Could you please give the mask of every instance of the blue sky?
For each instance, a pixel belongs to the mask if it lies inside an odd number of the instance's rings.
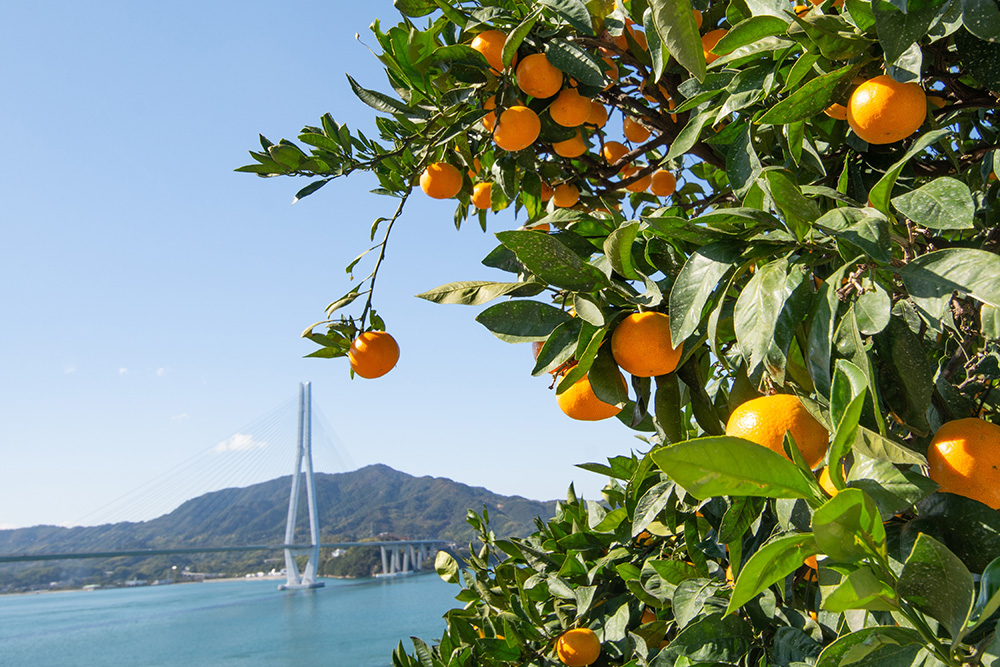
[[[642,446],[618,421],[577,423],[560,413],[546,379],[531,377],[531,347],[502,343],[473,320],[480,308],[434,305],[412,295],[453,280],[503,278],[478,263],[496,243],[491,234],[520,224],[509,215],[492,218],[486,235],[475,224],[456,232],[452,223],[454,204],[416,196],[396,229],[378,282],[376,306],[402,348],[399,366],[380,380],[349,379],[347,360],[302,359],[315,345],[298,337],[305,326],[323,318],[323,307],[352,287],[343,267],[367,246],[371,220],[392,212],[395,201],[367,193],[375,184],[366,174],[336,181],[293,207],[289,203],[302,182],[237,174],[261,132],[276,142],[330,111],[337,120],[374,134],[373,112],[350,93],[345,70],[369,88],[389,89],[375,59],[353,36],[374,47],[368,27],[374,18],[395,23],[391,2],[98,3],[7,3],[0,12],[0,71],[4,149],[0,183],[0,286],[4,313],[0,336],[0,528],[72,522],[181,462],[193,458],[293,396],[300,381],[312,381],[317,404],[337,432],[343,457],[358,466],[381,462],[414,475],[443,476],[503,493],[542,499],[563,497],[571,480],[586,497],[597,497],[604,479],[573,467]]]

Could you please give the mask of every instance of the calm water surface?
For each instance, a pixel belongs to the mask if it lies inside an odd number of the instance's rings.
[[[432,573],[394,579],[356,581],[326,580],[326,588],[309,591],[276,591],[278,581],[262,580],[193,583],[142,588],[0,596],[0,667],[181,666],[313,666],[384,667],[391,664],[391,652],[401,639],[412,655],[411,634],[427,641],[438,639],[444,629],[443,612],[460,604],[453,599],[460,590]]]

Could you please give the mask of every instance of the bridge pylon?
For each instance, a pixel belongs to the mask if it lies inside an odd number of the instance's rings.
[[[316,580],[320,554],[319,521],[316,500],[311,448],[311,383],[300,384],[296,462],[293,470],[291,489],[284,544],[284,551],[286,567],[286,583],[279,585],[278,590],[319,588],[325,586],[324,582]],[[294,541],[300,491],[300,481],[304,473],[305,479],[310,530],[310,545],[296,545]],[[308,559],[304,570],[300,573],[296,559],[300,555],[307,555]],[[305,462],[305,471],[301,469]]]

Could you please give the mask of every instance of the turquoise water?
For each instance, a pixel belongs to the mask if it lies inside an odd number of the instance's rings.
[[[326,580],[326,588],[308,591],[276,591],[277,581],[265,580],[205,582],[141,588],[0,596],[0,664],[5,667],[188,666],[246,666],[267,665],[379,667],[391,665],[391,652],[401,639],[412,655],[411,634],[427,641],[439,638],[444,627],[443,612],[459,605],[454,599],[460,588],[446,583],[432,573],[408,577],[358,581]]]

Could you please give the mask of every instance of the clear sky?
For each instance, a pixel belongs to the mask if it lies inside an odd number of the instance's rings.
[[[233,172],[259,146],[256,135],[291,138],[325,113],[374,135],[373,112],[350,93],[345,70],[367,87],[390,90],[368,46],[377,46],[368,28],[373,19],[396,23],[391,1],[337,2],[191,2],[5,3],[0,11],[0,127],[4,136],[0,181],[0,497],[0,528],[70,523],[221,441],[295,395],[299,381],[313,381],[315,401],[337,432],[343,457],[357,466],[380,462],[411,474],[441,476],[504,493],[539,499],[563,498],[570,481],[585,497],[597,498],[604,478],[573,467],[643,446],[620,422],[576,423],[560,413],[546,379],[531,377],[531,346],[504,344],[473,320],[480,308],[434,305],[412,295],[453,280],[505,279],[479,262],[497,243],[491,234],[521,224],[508,214],[491,219],[487,235],[474,223],[456,233],[452,221],[454,204],[416,196],[394,234],[377,286],[376,306],[402,348],[398,368],[378,380],[349,379],[347,360],[303,359],[316,346],[298,336],[307,325],[322,319],[324,306],[353,286],[343,267],[367,246],[372,219],[392,212],[396,201],[367,193],[376,183],[366,174],[336,181],[293,207],[289,204],[305,180],[265,179]]]

